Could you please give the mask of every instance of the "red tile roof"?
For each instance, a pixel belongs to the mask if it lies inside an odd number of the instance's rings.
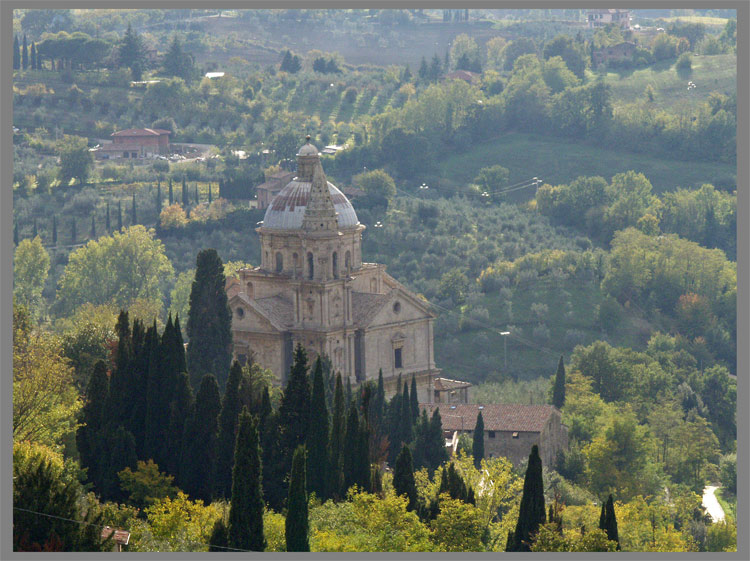
[[[111,136],[124,136],[128,137],[132,136],[136,137],[149,136],[160,136],[165,134],[168,135],[172,133],[169,130],[144,128],[145,129],[128,129],[116,132],[111,134]]]
[[[105,526],[102,530],[101,535],[101,539],[106,539],[111,536],[114,531],[113,541],[118,544],[123,545],[128,545],[130,536],[130,532],[123,530],[115,530],[109,526]]]
[[[439,391],[460,389],[473,386],[469,382],[453,380],[445,378],[436,378],[434,382],[434,389]]]
[[[502,431],[535,432],[541,432],[550,417],[557,409],[550,405],[493,404],[484,405],[474,404],[458,404],[420,403],[420,408],[425,409],[430,417],[437,407],[440,411],[443,429],[452,431],[459,430],[473,430],[476,424],[476,420],[481,407],[485,430]]]

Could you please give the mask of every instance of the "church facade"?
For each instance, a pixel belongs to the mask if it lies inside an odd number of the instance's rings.
[[[361,247],[364,225],[360,224],[355,211],[347,197],[325,178],[318,151],[308,140],[297,155],[297,174],[272,200],[257,231],[261,242],[261,266],[239,270],[238,276],[227,279],[227,294],[233,315],[232,324],[235,357],[242,361],[249,357],[275,373],[279,382],[284,382],[292,364],[293,349],[299,343],[306,349],[311,360],[322,353],[331,358],[333,369],[354,384],[377,379],[382,368],[387,394],[395,393],[399,374],[403,383],[416,376],[419,402],[433,402],[435,393],[435,378],[440,374],[434,363],[433,334],[434,315],[427,304],[388,274],[384,265],[363,262]]]

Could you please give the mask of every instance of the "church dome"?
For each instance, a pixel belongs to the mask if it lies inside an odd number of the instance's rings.
[[[300,149],[297,155],[300,156],[318,156],[319,154],[317,148],[308,142],[309,143],[304,144]]]
[[[282,230],[298,230],[302,228],[303,219],[308,202],[312,183],[308,181],[301,181],[296,177],[276,195],[267,209],[263,221],[263,228]],[[338,229],[350,229],[359,225],[359,221],[351,203],[345,195],[332,183],[326,182],[337,216]],[[303,151],[312,145],[306,144],[300,151],[301,156]]]

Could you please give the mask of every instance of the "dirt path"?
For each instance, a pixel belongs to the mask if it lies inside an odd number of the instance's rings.
[[[707,486],[704,488],[703,495],[702,504],[715,523],[724,520],[724,512],[715,495],[717,487],[713,486]]]

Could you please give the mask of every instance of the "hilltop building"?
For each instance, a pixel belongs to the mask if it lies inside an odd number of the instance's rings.
[[[598,27],[602,27],[613,23],[618,25],[623,29],[630,29],[630,10],[626,9],[593,9],[587,11],[587,23],[589,28]]]
[[[433,402],[436,390],[441,394],[442,386],[435,388],[435,379],[441,371],[435,366],[433,347],[433,324],[436,317],[425,302],[387,274],[384,265],[362,262],[362,234],[365,230],[348,198],[325,177],[317,147],[308,142],[298,151],[296,175],[272,198],[258,231],[261,247],[261,266],[239,270],[238,277],[227,279],[227,293],[233,314],[232,325],[235,357],[242,361],[250,357],[275,373],[279,382],[284,382],[292,364],[293,350],[298,343],[305,347],[311,360],[321,353],[330,356],[334,370],[356,383],[377,379],[382,368],[387,395],[395,393],[398,376],[408,383],[415,374],[420,401]]]

